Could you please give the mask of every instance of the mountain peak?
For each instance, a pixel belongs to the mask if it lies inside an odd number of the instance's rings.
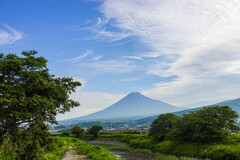
[[[181,110],[181,108],[177,107],[174,106],[161,101],[152,99],[145,96],[138,92],[131,92],[119,101],[108,107],[103,110],[81,117],[75,118],[75,120],[81,120],[100,119],[117,118],[145,116],[155,115],[163,113],[172,112]]]
[[[143,95],[141,93],[137,92],[132,92],[127,95]]]
[[[129,93],[126,97],[135,97],[138,98],[136,97],[140,98],[144,97],[141,93],[137,92],[133,92]]]

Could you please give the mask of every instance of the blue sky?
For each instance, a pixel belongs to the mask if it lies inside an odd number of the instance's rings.
[[[57,76],[70,76],[84,84],[71,97],[81,103],[81,107],[75,109],[71,112],[64,115],[60,115],[58,119],[70,118],[88,114],[105,108],[132,91],[138,91],[149,97],[160,100],[179,106],[195,107],[229,99],[240,97],[239,91],[240,69],[240,49],[239,45],[240,35],[240,2],[232,0],[225,2],[220,2],[216,0],[184,0],[180,1],[176,0],[147,1],[141,0],[132,1],[128,0],[68,0],[0,0],[0,52],[7,53],[19,53],[24,50],[36,49],[40,55],[48,59],[48,66],[51,73]]]

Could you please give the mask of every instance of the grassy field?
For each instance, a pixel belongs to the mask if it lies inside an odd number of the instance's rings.
[[[85,155],[88,159],[97,160],[121,160],[121,159],[117,157],[112,153],[111,153],[106,149],[102,147],[97,145],[93,145],[82,142],[79,140],[75,138],[67,137],[55,137],[53,141],[55,141],[50,145],[49,145],[47,149],[48,151],[45,155],[45,159],[48,160],[60,160],[63,154],[68,150],[68,146],[72,146],[74,150],[77,150],[78,154]]]
[[[112,134],[100,134],[98,140],[116,140],[121,142],[125,142],[129,144],[129,146],[138,149],[148,149],[143,151],[150,151],[163,153],[168,154],[173,154],[179,156],[196,157],[205,159],[208,158],[214,160],[239,160],[240,158],[240,134],[231,135],[227,137],[224,141],[216,143],[205,144],[199,143],[193,143],[166,141],[165,141],[158,143],[154,143],[151,138],[147,135],[145,134],[141,135],[137,134],[116,134],[110,133]],[[91,137],[89,136],[82,137],[86,139],[91,139]],[[130,148],[126,148],[124,149],[128,149]]]
[[[133,152],[142,153],[150,156],[154,156],[156,159],[163,160],[201,160],[197,158],[194,158],[182,156],[169,155],[163,154],[156,152],[152,152],[151,150],[147,149],[140,149],[142,148],[135,149],[130,147],[124,146],[112,146],[111,148],[115,150],[124,150],[129,152]]]
[[[67,137],[55,137],[53,141],[55,141],[50,145],[49,145],[47,149],[48,151],[45,155],[45,160],[60,160],[62,156],[65,152],[69,150],[68,146],[72,146],[74,150],[77,150],[78,154],[85,155],[88,159],[97,160],[120,160],[122,159],[117,157],[112,153],[110,153],[110,151],[98,145],[94,145],[82,142],[79,140],[75,138]],[[112,149],[117,150],[124,150],[129,152],[133,152],[142,153],[150,156],[154,156],[156,158],[160,160],[197,160],[196,158],[192,158],[181,156],[167,155],[159,153],[155,153],[148,149],[140,149],[142,148],[135,149],[130,147],[122,146],[111,146]],[[136,137],[134,138],[138,137],[133,135],[130,137]],[[141,136],[139,135],[139,137],[143,137]]]

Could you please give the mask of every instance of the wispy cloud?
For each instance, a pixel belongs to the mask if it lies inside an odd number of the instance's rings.
[[[240,39],[240,1],[230,0],[231,1],[208,0],[169,0],[155,1],[135,0],[137,1],[127,0],[118,1],[112,0],[104,0],[99,10],[104,14],[104,18],[123,33],[129,33],[133,36],[139,37],[141,41],[153,51],[139,54],[139,56],[129,56],[125,58],[138,59],[145,57],[164,57],[165,62],[155,62],[146,66],[148,74],[153,74],[161,77],[174,76],[178,77],[174,81],[156,84],[154,89],[145,92],[144,94],[179,105],[186,105],[193,104],[197,105],[214,102],[226,98],[239,97],[240,86],[237,84],[240,80],[239,64],[240,58],[240,49],[239,45]],[[103,30],[107,32],[111,32],[111,30]]]
[[[122,56],[125,58],[130,59],[141,60],[142,58],[142,56]]]
[[[87,50],[85,53],[77,57],[65,60],[73,63],[75,63],[84,58],[90,55],[91,54],[93,54],[93,50]]]
[[[93,40],[106,41],[113,42],[117,41],[122,40],[130,36],[131,34],[131,32],[129,31],[112,31],[108,30],[106,26],[109,25],[112,27],[111,24],[112,23],[107,20],[109,19],[102,18],[100,17],[96,20],[98,21],[94,24],[87,23],[86,26],[79,26],[75,27],[75,29],[80,30],[87,30],[92,32],[93,34],[93,35],[86,38],[77,38],[72,40]]]
[[[116,74],[121,73],[129,73],[134,71],[139,68],[135,65],[135,63],[134,62],[123,60],[110,60],[106,61],[99,61],[90,63],[86,63],[80,64],[82,66],[94,69],[94,72],[103,73],[112,73]]]
[[[18,31],[15,29],[7,25],[4,25],[4,29],[1,29],[0,27],[0,45],[7,45],[12,44],[18,40],[22,39],[23,37],[23,33]]]
[[[107,31],[103,28],[96,28],[92,30],[92,31],[96,33],[93,39],[103,40],[108,41],[117,41],[127,38],[130,34],[131,33],[121,32],[115,32]]]
[[[97,61],[103,58],[103,56],[101,55],[99,56],[97,56],[93,58],[96,62]]]
[[[139,78],[133,77],[131,78],[123,79],[120,81],[125,82],[131,82],[139,80]]]

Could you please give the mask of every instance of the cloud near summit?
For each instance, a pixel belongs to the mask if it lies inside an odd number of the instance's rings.
[[[119,35],[126,33],[130,36],[138,37],[151,51],[151,54],[147,53],[139,53],[138,57],[153,57],[164,56],[165,62],[156,62],[147,66],[146,73],[157,75],[161,77],[176,76],[174,80],[167,82],[160,82],[154,85],[153,89],[143,91],[143,93],[150,97],[160,99],[176,105],[194,106],[212,103],[226,99],[240,97],[240,88],[239,84],[240,76],[240,48],[239,44],[240,40],[240,1],[234,0],[225,1],[213,0],[158,0],[160,1],[151,0],[147,1],[143,0],[123,0],[119,1],[111,0],[104,0],[99,9],[105,19],[120,31]]]

